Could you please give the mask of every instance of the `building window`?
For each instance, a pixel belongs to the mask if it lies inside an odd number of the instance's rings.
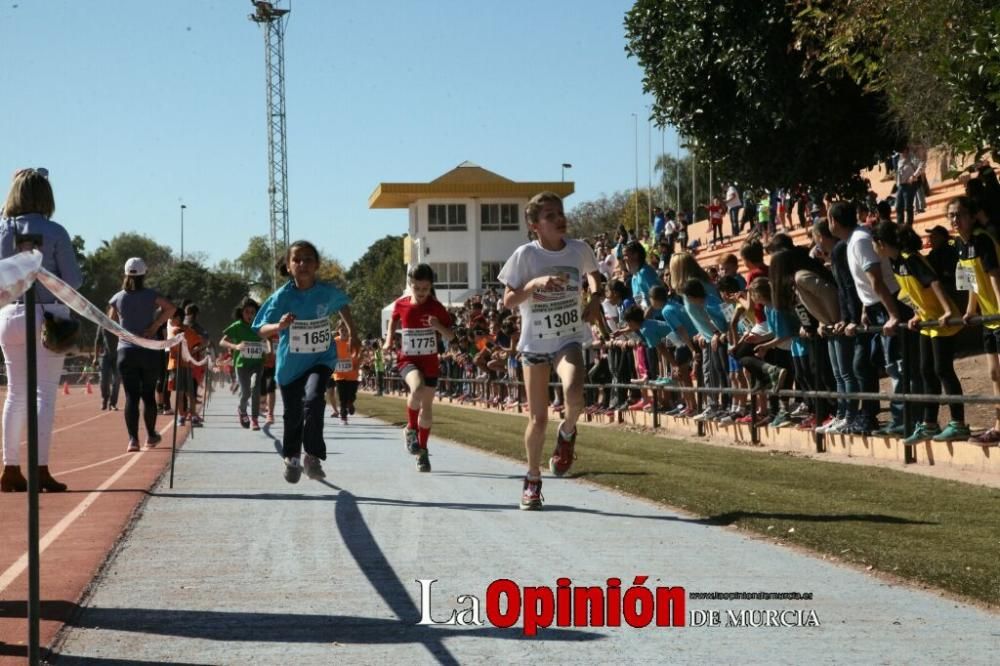
[[[428,207],[428,231],[467,231],[466,214],[466,206],[463,204],[430,204]]]
[[[481,204],[481,231],[516,231],[520,229],[517,204]]]
[[[468,289],[468,265],[465,263],[430,263],[435,275],[435,283],[434,285],[437,290],[446,289]]]
[[[503,262],[483,262],[481,265],[481,288],[485,289],[492,287],[501,288],[502,286],[498,279],[498,275],[503,266]]]

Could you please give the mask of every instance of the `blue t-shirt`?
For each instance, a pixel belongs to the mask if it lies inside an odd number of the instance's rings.
[[[640,326],[639,333],[647,347],[656,347],[661,341],[669,336],[673,331],[673,327],[668,323],[651,319],[645,319]]]
[[[632,276],[631,281],[632,294],[634,299],[645,307],[649,302],[649,292],[652,287],[657,286],[663,286],[654,269],[647,264],[643,264],[638,271]]]
[[[262,305],[252,325],[255,332],[259,333],[259,329],[265,324],[278,323],[285,313],[292,313],[298,322],[326,319],[348,305],[351,299],[333,284],[318,282],[308,289],[300,291],[291,280],[270,296]],[[327,343],[324,351],[295,353],[291,352],[290,337],[291,327],[280,331],[276,360],[276,378],[279,385],[286,385],[300,377],[311,368],[317,365],[325,366],[331,370],[335,367],[337,358],[336,345],[330,344],[332,337],[327,327],[325,334]]]
[[[665,229],[665,218],[663,215],[659,214],[654,216],[653,225],[653,229],[654,237],[657,237],[663,234]]]
[[[800,323],[797,317],[792,313],[765,306],[765,318],[769,328],[776,338],[791,338],[790,350],[793,357],[802,357],[808,354],[806,345],[802,341],[799,336]]]
[[[662,310],[663,320],[672,326],[674,332],[682,326],[690,337],[697,332],[694,324],[681,303],[674,301],[666,303]]]
[[[728,323],[722,310],[723,302],[716,287],[707,281],[702,281],[706,294],[705,302],[703,307],[693,306],[685,297],[685,309],[698,332],[706,339],[710,339],[714,334],[716,329],[724,334],[728,328]]]

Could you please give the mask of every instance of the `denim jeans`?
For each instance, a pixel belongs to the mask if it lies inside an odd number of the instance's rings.
[[[100,363],[100,393],[102,398],[102,402],[108,405],[117,407],[119,397],[120,385],[120,378],[117,366],[117,354],[106,353],[102,357]]]
[[[916,183],[906,183],[899,186],[896,193],[896,214],[897,224],[903,225],[905,220],[905,224],[912,225],[914,218],[914,210],[916,190],[919,185]]]
[[[828,344],[829,352],[837,393],[843,393],[860,392],[860,383],[853,369],[853,361],[856,339],[847,336],[829,339]],[[852,420],[857,416],[859,404],[857,400],[842,398],[837,400],[837,417],[845,417]]]
[[[912,336],[906,331],[900,331],[894,336],[879,335],[882,348],[882,362],[891,381],[892,394],[896,394],[914,391],[918,392],[922,385],[919,374],[914,372],[908,373],[908,381],[905,385],[901,382],[902,374],[902,346],[904,342],[911,345],[911,364],[917,362],[919,352],[913,353],[913,343]],[[884,306],[880,303],[865,308],[870,324],[881,326],[888,320],[889,316]],[[890,402],[891,421],[892,425],[902,425],[904,420],[904,403],[899,401]],[[897,302],[896,306],[899,310],[900,321],[906,322],[914,313],[906,306]]]

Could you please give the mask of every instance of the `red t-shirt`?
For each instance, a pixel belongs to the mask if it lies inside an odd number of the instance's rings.
[[[453,326],[451,316],[443,305],[432,297],[421,304],[413,303],[409,295],[404,295],[394,302],[391,319],[399,322],[399,328],[402,339],[400,349],[397,355],[397,366],[401,367],[408,364],[415,365],[426,376],[437,376],[439,368],[437,333],[427,322],[427,316],[435,316],[441,324],[447,327]]]
[[[723,216],[723,210],[721,206],[711,205],[708,208],[709,218],[712,225],[718,226],[722,224]]]
[[[748,288],[754,279],[762,277],[767,278],[769,274],[767,268],[755,268],[749,271],[748,271],[745,277]],[[757,303],[754,306],[754,312],[756,323],[762,323],[765,321],[764,308],[763,304]]]

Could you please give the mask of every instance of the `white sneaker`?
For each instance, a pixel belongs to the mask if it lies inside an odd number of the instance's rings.
[[[701,413],[692,418],[695,421],[703,421],[711,419],[715,414],[715,409],[712,407],[708,407]]]
[[[810,406],[805,402],[801,402],[789,415],[794,418],[804,417],[811,413]]]
[[[848,422],[848,418],[837,418],[824,428],[820,429],[817,429],[817,432],[821,432],[825,434],[836,434],[844,432],[847,428]]]
[[[285,469],[284,472],[284,477],[286,481],[293,484],[298,482],[300,480],[302,472],[302,466],[298,457],[292,458],[284,458]]]

